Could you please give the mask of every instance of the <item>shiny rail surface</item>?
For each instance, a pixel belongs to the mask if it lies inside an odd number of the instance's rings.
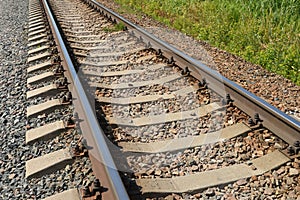
[[[94,0],[84,0],[88,5],[101,13],[111,19],[112,22],[125,24],[127,30],[133,34],[138,38],[142,38],[143,42],[153,49],[161,52],[163,56],[183,69],[187,66],[190,71],[190,75],[199,80],[205,79],[210,88],[224,99],[228,98],[235,103],[233,104],[256,121],[255,124],[261,124],[279,137],[291,146],[300,140],[300,122],[277,109],[260,98],[249,92],[233,82],[223,77],[219,74],[202,63],[188,56],[175,48],[151,35],[140,27],[130,22],[114,12],[106,8]],[[73,87],[72,94],[75,98],[73,102],[78,115],[78,119],[82,120],[80,127],[84,132],[83,134],[92,148],[90,153],[96,161],[101,162],[100,166],[95,166],[94,171],[101,173],[101,176],[105,176],[109,183],[109,187],[108,191],[112,193],[108,198],[115,199],[130,199],[123,184],[111,153],[107,143],[108,141],[103,130],[99,125],[98,120],[94,113],[92,103],[89,99],[87,93],[84,89],[64,41],[63,37],[60,32],[60,28],[56,25],[56,21],[48,4],[47,0],[43,0],[44,5],[53,31],[55,35],[55,39],[59,46],[59,51],[62,56],[64,64],[69,69],[67,73],[69,80],[72,80]],[[282,154],[275,153],[266,158],[272,160]],[[282,159],[286,163],[288,161],[283,155]],[[259,164],[264,163],[260,160],[255,160]],[[271,167],[269,166],[261,171],[266,171]],[[141,180],[141,184],[146,184],[146,181]],[[176,191],[176,187],[174,190],[170,190],[171,193]],[[248,176],[248,171],[244,173]],[[160,183],[156,183],[163,188]],[[175,179],[173,183],[177,183]],[[223,184],[221,179],[220,184]]]
[[[249,115],[254,118],[255,114],[259,113],[260,118],[263,120],[264,126],[276,134],[285,141],[291,145],[293,145],[296,141],[300,140],[300,122],[271,105],[262,99],[251,93],[235,83],[222,76],[202,63],[192,58],[165,42],[148,33],[139,26],[132,23],[118,14],[100,4],[94,0],[83,0],[88,4],[97,10],[101,10],[102,14],[107,15],[117,22],[121,22],[125,24],[128,30],[134,31],[137,37],[142,37],[146,43],[150,43],[153,48],[161,49],[165,57],[169,58],[173,57],[176,63],[180,66],[187,66],[192,70],[191,74],[200,80],[204,78],[206,79],[212,89],[224,97],[229,94],[239,108],[244,111]]]
[[[97,159],[101,159],[100,162],[102,162],[107,175],[111,184],[108,191],[114,195],[107,197],[114,199],[129,199],[129,198],[116,168],[113,160],[103,135],[103,132],[98,123],[86,94],[76,72],[62,37],[49,6],[46,0],[42,0],[51,25],[52,29],[64,60],[65,65],[69,68],[68,73],[71,78],[73,86],[72,94],[77,100],[73,102],[75,104],[75,108],[80,111],[78,111],[79,118],[84,121],[88,125],[84,126],[85,130],[83,131],[87,134],[91,134],[95,142],[95,146],[99,155]]]

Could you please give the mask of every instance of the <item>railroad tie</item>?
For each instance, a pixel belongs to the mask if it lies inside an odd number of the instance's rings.
[[[44,58],[50,57],[51,55],[51,53],[47,51],[42,53],[41,53],[31,57],[28,57],[28,63],[38,60]]]
[[[29,32],[28,37],[31,37],[42,33],[46,32],[46,31],[45,27],[44,29],[37,30],[32,32]],[[46,42],[48,41],[44,41],[42,42]],[[34,45],[30,45],[28,46],[32,46]],[[37,43],[36,45],[38,45]]]
[[[255,175],[260,175],[270,170],[274,169],[291,160],[281,152],[277,150],[273,152],[259,158],[250,161],[256,169],[254,171],[253,167],[243,164],[238,164],[226,167],[219,169],[202,172],[196,174],[188,175],[180,177],[168,178],[144,179],[137,179],[136,181],[137,185],[141,187],[142,193],[174,193],[195,192],[200,191],[207,188],[212,187],[219,185],[226,184],[242,179],[248,178]]]
[[[67,149],[62,149],[42,156],[28,160],[26,162],[26,178],[41,176],[45,173],[51,173],[65,167],[66,165],[71,163],[73,159],[71,154],[70,149],[66,148]]]
[[[52,78],[54,77],[54,73],[50,71],[51,72],[46,72],[39,75],[34,76],[27,79],[27,84],[31,84],[37,82],[44,81],[42,80]]]
[[[27,117],[29,117],[37,115],[43,112],[48,112],[58,107],[63,105],[60,99],[52,99],[54,100],[47,101],[43,103],[36,105],[32,105],[34,106],[27,107]]]
[[[96,71],[94,71],[98,69],[83,69],[82,71],[84,75],[99,76],[103,77],[118,76],[129,75],[134,74],[138,74],[146,72],[148,70],[157,70],[162,68],[166,66],[165,64],[153,64],[155,65],[151,65],[147,66],[147,69],[128,70],[114,71],[103,72]],[[143,67],[145,66],[140,66]]]
[[[135,97],[121,98],[102,97],[97,97],[98,101],[104,103],[116,104],[121,105],[127,105],[139,103],[154,102],[152,101],[164,100],[169,99],[176,98],[177,95],[184,95],[196,91],[194,87],[190,86],[188,86],[176,91],[172,92],[171,94],[155,95],[136,96]]]
[[[123,119],[111,117],[106,117],[109,122],[109,123],[114,124],[126,126],[136,126],[134,127],[149,125],[167,123],[169,122],[182,120],[189,119],[198,118],[202,116],[205,116],[206,114],[218,109],[221,108],[217,103],[212,103],[210,104],[196,108],[197,109],[187,111],[172,113],[166,113],[166,114],[143,117],[137,118],[127,119]]]
[[[148,143],[132,142],[120,142],[118,146],[121,146],[123,151],[130,152],[156,153],[176,151],[208,144],[214,143],[233,138],[246,133],[251,130],[245,123],[239,123],[234,125],[230,126],[218,131],[197,136],[193,136],[182,138],[177,138],[170,140],[152,142]]]
[[[28,42],[30,42],[36,40],[41,39],[48,36],[47,35],[47,34],[44,33],[42,34],[31,37],[28,38]],[[30,51],[27,53],[30,54]]]
[[[28,47],[38,46],[42,46],[41,45],[48,42],[48,39],[44,38],[30,43],[29,42]],[[40,31],[34,32],[30,32],[32,33],[36,33],[31,35],[34,35],[45,32],[47,30],[45,29]]]
[[[106,84],[91,82],[89,82],[89,83],[91,87],[95,87],[111,89],[128,89],[140,87],[152,85],[162,85],[164,84],[178,79],[181,78],[181,75],[177,74],[173,74],[159,79],[153,80],[136,82],[128,83],[110,84],[111,85]]]
[[[50,60],[48,60],[48,61],[40,63],[36,65],[28,67],[27,69],[27,73],[30,73],[35,71],[40,70],[44,68],[48,67],[52,65],[52,61]]]
[[[70,189],[60,193],[54,195],[43,199],[44,200],[80,200],[82,199],[80,194],[78,190],[79,189],[73,188],[75,189]]]
[[[122,61],[114,61],[100,62],[102,63],[96,62],[98,63],[93,62],[83,61],[79,61],[79,64],[83,66],[83,65],[90,66],[103,67],[110,66],[114,66],[123,65],[128,63],[128,61],[124,60],[120,60]]]
[[[56,84],[52,84],[39,88],[35,89],[27,92],[27,99],[33,98],[34,97],[39,96],[43,94],[46,94],[52,91],[57,91],[58,88],[57,88]]]
[[[31,129],[27,131],[26,132],[26,142],[27,144],[33,142],[42,138],[48,138],[52,136],[53,137],[57,133],[65,129],[65,126],[63,121],[55,121],[57,122],[50,123],[43,126],[41,126],[37,128]]]

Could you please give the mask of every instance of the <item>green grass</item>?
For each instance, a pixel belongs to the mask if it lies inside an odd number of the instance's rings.
[[[200,40],[206,41],[212,45],[220,48],[242,57],[246,60],[264,67],[270,71],[280,74],[300,85],[300,3],[296,0],[166,0],[162,1],[152,0],[115,0],[126,8],[137,13],[142,12],[171,27],[179,30]]]
[[[117,23],[112,27],[105,27],[103,30],[106,32],[116,32],[120,31],[125,30],[125,25],[122,23]]]

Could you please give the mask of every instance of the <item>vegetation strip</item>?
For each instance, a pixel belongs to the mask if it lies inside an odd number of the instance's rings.
[[[300,18],[299,16],[300,4],[295,0],[275,1],[277,0],[261,1],[236,1],[224,0],[208,1],[182,0],[174,1],[170,0],[162,1],[130,0],[115,0],[124,7],[118,12],[124,13],[130,11],[138,14],[142,12],[171,27],[179,30],[200,40],[207,41],[212,45],[225,50],[242,57],[248,61],[262,66],[269,70],[285,76],[297,84],[300,85],[300,62],[299,58],[300,52],[300,39],[299,35],[300,29]]]

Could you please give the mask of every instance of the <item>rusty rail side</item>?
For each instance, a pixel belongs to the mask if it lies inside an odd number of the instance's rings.
[[[116,167],[107,144],[107,140],[104,135],[103,131],[99,125],[93,109],[72,62],[72,61],[65,45],[63,39],[51,10],[48,4],[47,0],[42,0],[43,5],[47,15],[55,40],[58,45],[60,55],[62,59],[64,67],[66,70],[66,76],[71,83],[68,90],[72,91],[73,103],[78,116],[80,127],[85,138],[84,139],[88,141],[89,152],[93,167],[93,171],[100,180],[102,186],[108,190],[102,193],[102,199],[120,199],[124,200],[129,199],[128,195]]]
[[[222,76],[216,71],[211,69],[207,66],[199,61],[194,59],[175,48],[169,44],[159,39],[147,32],[141,27],[130,22],[121,16],[94,0],[83,0],[92,7],[113,20],[111,21],[121,22],[126,26],[128,30],[133,32],[137,37],[141,37],[145,43],[149,43],[153,48],[162,50],[164,56],[170,59],[173,58],[176,63],[180,67],[188,66],[191,71],[191,75],[201,81],[204,77],[208,83],[210,88],[225,98],[228,93],[234,101],[235,105],[245,112],[253,118],[258,113],[263,124],[267,128],[285,141],[291,145],[300,140],[300,122],[271,105],[262,99],[251,93],[235,83]]]

